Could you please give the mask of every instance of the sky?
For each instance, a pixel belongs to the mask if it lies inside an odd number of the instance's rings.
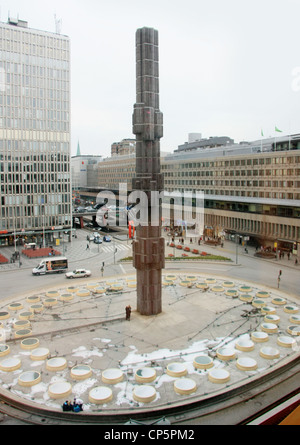
[[[162,152],[172,152],[188,140],[188,133],[201,133],[203,138],[214,136],[229,136],[237,142],[259,140],[263,131],[264,137],[275,136],[275,126],[286,135],[300,132],[300,69],[299,32],[300,0],[146,0],[52,0],[48,3],[37,0],[0,0],[1,21],[6,22],[9,15],[27,21],[30,28],[55,32],[55,14],[62,24],[61,33],[71,38],[71,153],[75,155],[79,141],[81,154],[110,156],[111,144],[126,138],[135,138],[132,132],[132,120],[133,106],[136,101],[135,60],[135,34],[137,29],[145,26],[157,29],[159,33],[160,81],[160,109],[164,116],[164,135],[160,144]]]

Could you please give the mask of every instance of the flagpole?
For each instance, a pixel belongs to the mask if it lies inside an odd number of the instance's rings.
[[[275,125],[275,152],[276,150],[276,132],[280,132],[280,133],[283,131],[279,130]]]

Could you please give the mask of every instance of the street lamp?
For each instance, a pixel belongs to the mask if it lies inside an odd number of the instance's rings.
[[[239,242],[236,241],[238,240],[243,237],[244,236],[242,236],[237,233],[235,234],[236,250],[236,264],[238,264],[238,248]],[[248,227],[244,227],[246,228],[242,228],[241,231],[245,232],[249,232]]]

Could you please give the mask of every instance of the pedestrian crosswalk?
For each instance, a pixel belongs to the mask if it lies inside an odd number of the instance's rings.
[[[118,252],[123,251],[130,251],[132,247],[130,243],[130,245],[126,245],[117,243],[114,245],[113,243],[107,244],[102,243],[104,244],[100,245],[100,248],[102,252],[110,253],[114,253],[114,249],[117,249]]]

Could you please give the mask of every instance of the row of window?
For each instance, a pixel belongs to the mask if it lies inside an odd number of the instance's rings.
[[[8,184],[1,181],[0,195],[14,195],[31,194],[44,193],[42,194],[52,193],[56,194],[65,191],[70,191],[70,186],[69,182],[64,184],[62,183],[54,183],[54,182],[43,184],[33,183],[35,184],[20,184],[12,183]]]
[[[51,216],[46,216],[44,222],[42,217],[31,208],[28,208],[27,215],[17,218],[12,217],[8,218],[0,218],[0,230],[20,231],[24,229],[27,230],[36,230],[40,229],[45,226],[46,227],[64,226],[71,227],[71,217],[69,207],[67,211],[59,206],[54,206],[51,210]]]
[[[11,41],[18,42],[22,41],[26,43],[30,43],[40,45],[44,47],[46,46],[59,49],[67,49],[69,45],[69,40],[60,36],[49,35],[45,32],[41,33],[36,32],[36,33],[31,30],[27,30],[23,28],[16,28],[15,26],[11,27],[7,25],[5,26],[0,26],[0,41],[6,40]]]
[[[281,199],[300,200],[300,193],[273,192],[241,190],[233,189],[223,190],[225,189],[205,189],[204,191],[206,195],[213,195],[228,196],[239,197],[258,198],[277,199]],[[173,189],[169,187],[165,187],[166,191],[170,192],[174,191],[178,191],[184,193],[187,189],[193,191],[191,192],[195,193],[200,191],[191,187],[193,186],[181,188],[177,186],[173,188]]]
[[[22,121],[21,119],[0,118],[0,128],[5,129],[5,128],[15,130],[21,129],[39,131],[49,131],[66,132],[66,133],[70,131],[70,127],[69,122],[63,122],[52,120],[54,121],[49,121],[30,119],[26,119]]]
[[[42,161],[51,162],[56,161],[69,162],[69,156],[63,153],[69,153],[69,144],[66,142],[57,142],[16,140],[6,140],[0,139],[0,160],[12,160],[16,162],[18,161],[22,162],[23,161],[31,162]],[[25,153],[19,155],[16,153],[10,154],[13,151],[22,151]],[[32,152],[42,152],[38,154]],[[3,152],[7,149],[7,153]]]
[[[281,169],[273,169],[251,170],[193,170],[189,171],[169,172],[165,172],[164,175],[165,178],[172,177],[199,177],[204,176],[208,177],[229,176],[234,177],[245,176],[249,177],[256,176],[297,176],[297,178],[300,174],[300,168],[290,168],[288,169],[285,168]]]
[[[246,180],[242,181],[216,180],[196,180],[198,181],[192,180],[191,181],[185,180],[171,180],[165,179],[165,185],[173,186],[180,185],[191,185],[196,186],[194,185],[205,187],[205,186],[226,187],[258,187],[265,188],[269,187],[276,188],[278,187],[283,188],[300,188],[300,181],[266,181],[250,180],[246,181]]]
[[[259,166],[275,164],[300,164],[300,156],[288,156],[279,156],[268,158],[262,157],[258,158],[226,160],[218,160],[197,162],[183,163],[163,163],[161,167],[162,171],[167,170],[176,170],[193,169],[210,168],[227,167],[231,167],[250,166],[255,165]]]

